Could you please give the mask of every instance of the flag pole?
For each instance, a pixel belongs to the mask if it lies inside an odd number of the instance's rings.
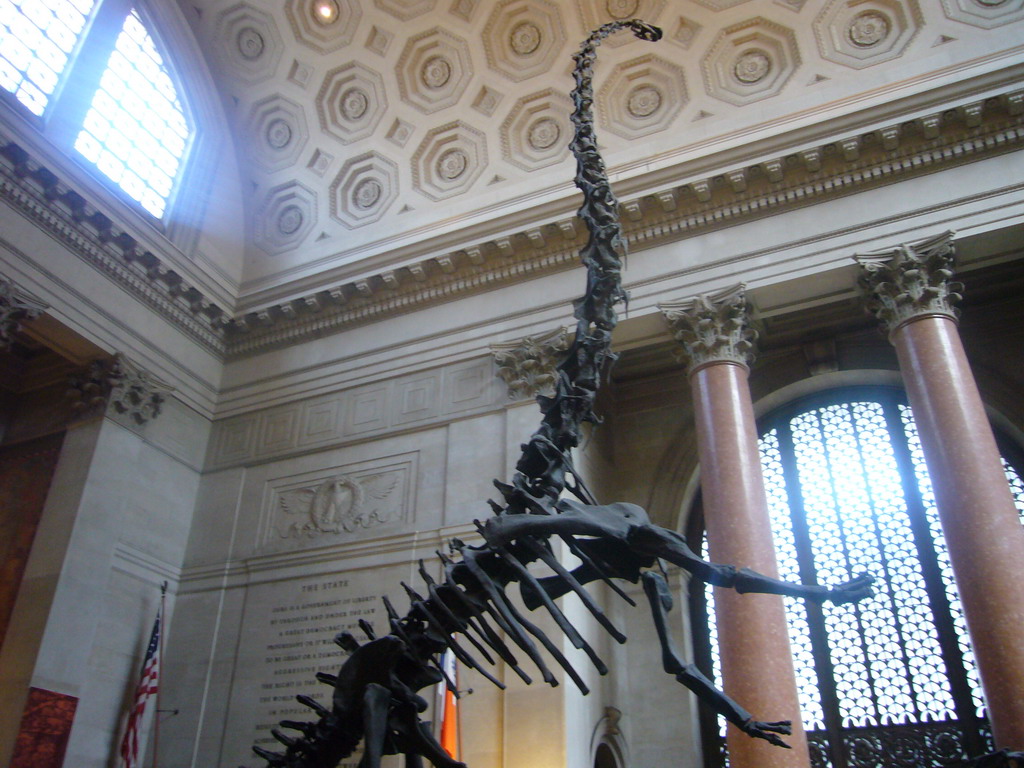
[[[163,646],[166,629],[166,616],[165,611],[167,580],[161,583],[161,600],[159,613],[161,626],[158,638],[159,653],[158,673],[162,679],[162,666],[164,662]],[[158,678],[154,716],[153,768],[157,768],[160,724],[160,702],[162,683]]]

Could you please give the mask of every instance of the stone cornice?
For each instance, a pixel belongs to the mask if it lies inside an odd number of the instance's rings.
[[[125,290],[210,351],[223,355],[225,351],[223,326],[230,319],[223,309],[211,301],[154,253],[144,248],[123,223],[114,221],[89,202],[72,186],[64,182],[51,170],[38,162],[17,143],[0,134],[0,198]]]
[[[575,266],[586,233],[573,219],[556,220],[495,238],[232,317],[140,244],[130,233],[104,215],[17,145],[0,137],[0,197],[209,350],[228,358],[249,356],[376,321]],[[765,159],[621,202],[627,243],[634,251],[978,160],[1024,147],[1024,90],[832,140],[771,159]]]
[[[1024,90],[849,136],[636,198],[621,202],[624,233],[633,251],[896,182],[1024,147]],[[585,233],[573,220],[560,220],[411,264],[235,318],[229,326],[228,355],[243,357],[381,319],[575,266]]]

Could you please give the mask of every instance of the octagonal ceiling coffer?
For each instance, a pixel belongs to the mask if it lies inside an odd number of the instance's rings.
[[[832,0],[815,19],[813,26],[822,56],[831,61],[858,69],[896,58],[904,52],[924,21],[916,0]]]
[[[316,201],[316,194],[304,185],[295,182],[272,188],[268,193],[256,216],[254,237],[257,245],[272,256],[295,248],[303,242],[314,226],[317,218]]]
[[[398,196],[398,166],[391,160],[375,152],[369,152],[346,161],[330,186],[330,202],[331,216],[349,228],[355,228],[379,220]]]
[[[623,63],[616,68],[598,94],[602,127],[625,138],[634,138],[651,134],[666,129],[688,101],[683,69],[655,55],[649,54]]]
[[[550,71],[565,43],[562,20],[557,7],[546,0],[504,0],[494,7],[483,31],[484,46],[489,66],[515,82],[521,81]]]
[[[1024,19],[1024,0],[942,0],[942,5],[947,16],[951,19],[979,27],[988,29]]]
[[[262,81],[274,75],[282,54],[283,44],[273,19],[270,15],[246,2],[240,2],[226,9],[218,18],[215,35],[219,58],[229,72],[239,79],[251,83]]]
[[[356,62],[350,62],[328,72],[316,97],[317,111],[322,129],[346,144],[372,135],[387,109],[384,83],[380,74]]]
[[[258,101],[251,110],[248,125],[251,139],[248,143],[249,154],[255,162],[269,172],[281,170],[293,164],[297,159],[308,139],[308,132],[303,109],[300,105],[279,95],[275,95]]]
[[[666,4],[666,0],[577,0],[577,4],[582,15],[585,30],[595,29],[605,23],[639,18],[649,23],[657,24]],[[614,47],[630,43],[638,39],[627,31],[622,31],[608,37],[602,44]],[[638,41],[637,47],[643,46],[642,42]]]
[[[801,62],[795,38],[791,29],[759,17],[726,28],[717,37],[702,61],[702,67],[706,88],[712,96],[736,105],[743,105],[779,94]]]
[[[396,66],[399,88],[402,99],[425,113],[431,113],[455,104],[467,87],[472,72],[469,48],[464,40],[440,28],[434,28],[409,39]]]
[[[569,119],[573,106],[568,96],[552,89],[546,89],[518,100],[500,127],[503,158],[509,162],[527,171],[532,171],[560,161],[569,155],[568,144],[572,137],[572,127]]]
[[[486,140],[483,133],[461,121],[456,121],[431,130],[423,139],[413,157],[413,187],[432,200],[445,199],[466,191],[480,175],[487,164]]]

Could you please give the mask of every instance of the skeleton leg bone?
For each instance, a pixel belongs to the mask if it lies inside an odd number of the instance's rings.
[[[647,571],[642,576],[642,583],[651,608],[652,616],[662,649],[662,661],[664,669],[719,714],[751,736],[764,739],[777,746],[788,748],[790,747],[775,734],[791,734],[791,721],[762,722],[754,720],[753,716],[719,689],[692,664],[683,662],[675,649],[668,626],[667,615],[672,606],[672,599],[664,578],[659,572]]]

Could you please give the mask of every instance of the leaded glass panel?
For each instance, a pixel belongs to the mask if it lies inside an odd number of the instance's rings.
[[[96,0],[0,0],[0,86],[10,92],[35,115],[42,115],[67,65]]]
[[[127,17],[74,147],[128,194],[157,218],[162,216],[189,139],[190,132],[177,91],[161,56],[137,12],[133,10]]]
[[[760,440],[760,452],[781,577],[834,585],[866,570],[876,576],[875,596],[856,605],[809,607],[797,600],[786,604],[803,718],[815,768],[856,768],[872,766],[967,765],[967,756],[985,751],[990,741],[978,677],[917,433],[910,410],[892,391],[872,391],[872,397],[817,400],[776,415]],[[1024,483],[1012,466],[1004,462],[1008,480],[1024,517]],[[717,656],[712,645],[712,670],[719,679]],[[712,594],[707,590],[709,617],[713,615]]]

